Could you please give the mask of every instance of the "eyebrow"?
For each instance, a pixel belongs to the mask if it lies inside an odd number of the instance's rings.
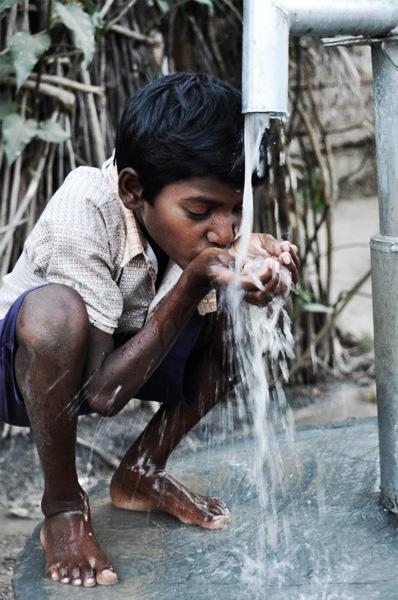
[[[206,196],[199,195],[197,196],[191,196],[183,199],[186,201],[191,202],[199,202],[203,204],[206,204],[210,206],[218,206],[223,204],[223,202],[215,199],[212,199]],[[241,199],[236,202],[236,205],[242,204],[242,199]]]

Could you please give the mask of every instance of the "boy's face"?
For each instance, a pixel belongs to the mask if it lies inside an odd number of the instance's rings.
[[[183,269],[202,251],[210,247],[228,248],[235,239],[241,218],[242,199],[243,191],[235,189],[230,185],[221,182],[213,177],[197,177],[164,186],[151,204],[145,201],[141,202],[140,215],[144,225],[151,237],[167,255]]]

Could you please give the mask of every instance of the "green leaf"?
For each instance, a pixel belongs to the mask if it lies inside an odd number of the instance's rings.
[[[169,2],[166,1],[168,0],[157,0],[157,5],[158,3],[159,8],[163,14],[165,14],[170,11],[170,6]]]
[[[16,112],[16,107],[15,103],[12,98],[12,95],[10,90],[6,88],[0,88],[0,122],[9,114]]]
[[[8,51],[0,55],[0,80],[3,80],[10,75],[14,74],[14,66],[10,55]]]
[[[6,116],[3,120],[3,126],[2,124],[4,146],[8,163],[10,166],[22,152],[26,146],[36,134],[37,130],[37,122],[31,119],[25,120],[17,113],[13,113]]]
[[[17,0],[0,0],[0,13],[9,8],[10,8],[15,4]]]
[[[59,2],[55,2],[54,9],[54,13],[59,16],[64,25],[72,32],[73,39],[75,46],[83,52],[85,65],[88,66],[92,59],[95,49],[95,36],[94,38],[95,29],[94,25],[89,15],[75,2],[71,2],[64,5]]]
[[[26,81],[36,63],[49,47],[51,43],[49,35],[45,33],[41,33],[34,36],[27,32],[17,32],[12,38],[9,45],[11,58],[16,72],[17,90]]]
[[[60,143],[66,141],[70,136],[59,124],[49,118],[48,120],[39,123],[39,127],[36,134],[40,139],[46,142],[56,143]]]
[[[197,0],[195,1],[201,4],[206,5],[209,9],[210,16],[212,16],[214,13],[214,7],[213,0]]]
[[[84,0],[84,4],[89,14],[92,15],[96,12],[96,9],[95,4],[93,0]]]
[[[322,313],[329,314],[333,313],[333,308],[319,303],[308,303],[303,306],[303,311],[307,312],[318,313]]]
[[[300,284],[296,284],[293,289],[293,293],[303,302],[306,303],[310,303],[313,299],[312,294],[307,290],[303,288],[302,288]]]

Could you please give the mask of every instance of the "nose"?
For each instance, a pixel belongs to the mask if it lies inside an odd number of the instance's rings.
[[[222,247],[227,247],[231,245],[235,238],[236,234],[236,224],[234,220],[230,218],[223,219],[219,219],[213,223],[207,232],[206,236],[209,243]]]

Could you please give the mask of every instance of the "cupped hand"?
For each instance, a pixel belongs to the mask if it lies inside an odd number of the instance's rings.
[[[290,293],[292,278],[291,271],[284,267],[277,258],[258,253],[254,254],[254,258],[247,260],[241,273],[237,273],[234,269],[235,258],[236,254],[232,251],[218,248],[207,248],[188,264],[184,271],[184,277],[188,278],[190,288],[195,293],[204,294],[215,288],[223,288],[233,283],[244,290],[244,298],[247,302],[261,306],[265,306],[276,296],[286,296]]]
[[[292,286],[292,274],[286,267],[282,266],[276,258],[268,257],[264,260],[258,256],[253,260],[247,260],[242,271],[251,281],[253,287],[246,286],[245,300],[249,303],[259,306],[266,306],[274,297],[278,296],[286,298],[290,293]]]
[[[300,266],[299,250],[297,246],[287,241],[275,239],[272,235],[263,233],[256,233],[251,235],[247,259],[248,262],[255,260],[257,261],[258,257],[262,257],[266,258],[271,257],[276,258],[280,265],[284,267],[291,273],[291,277],[294,284],[298,282],[298,270]],[[232,254],[236,255],[238,253],[240,240],[238,239],[233,245]]]

